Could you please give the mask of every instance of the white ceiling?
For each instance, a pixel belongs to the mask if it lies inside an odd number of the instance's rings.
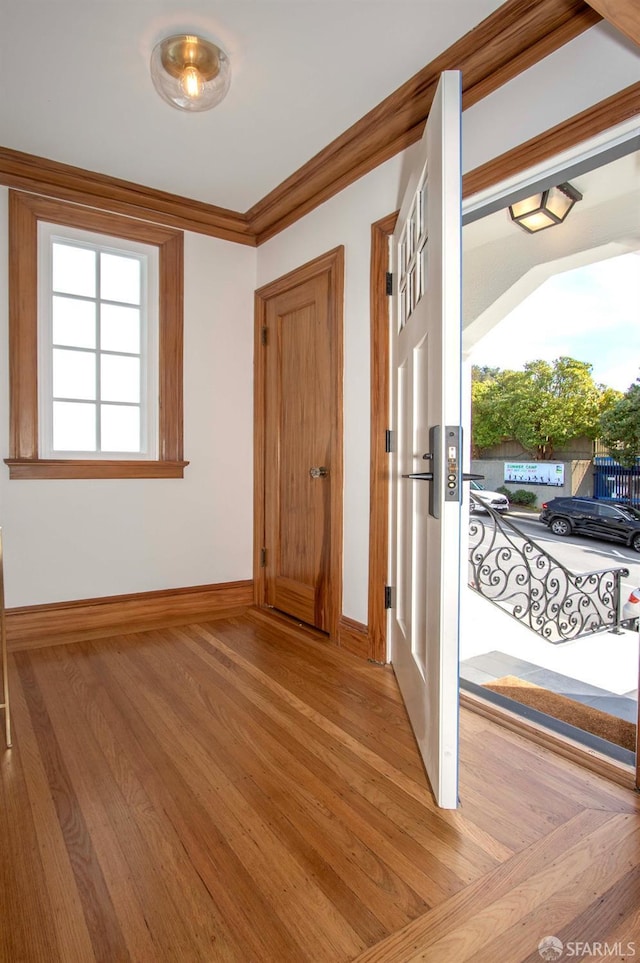
[[[470,351],[519,304],[550,277],[559,273],[631,252],[640,252],[640,151],[630,149],[637,145],[637,137],[628,142],[630,153],[607,163],[594,157],[595,168],[571,177],[570,183],[584,195],[570,212],[562,225],[545,230],[533,236],[525,233],[511,221],[506,207],[465,226],[462,233],[464,262],[463,283],[463,341],[465,353]]]
[[[503,3],[498,0],[191,0],[0,0],[0,145],[239,211],[249,208],[419,70]],[[150,51],[161,38],[177,32],[198,32],[219,44],[232,59],[231,91],[221,105],[204,113],[183,113],[163,103],[152,87],[149,72]]]

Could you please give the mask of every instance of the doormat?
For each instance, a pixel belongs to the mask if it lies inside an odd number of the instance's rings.
[[[490,689],[508,698],[537,710],[551,717],[597,736],[611,743],[616,744],[632,752],[636,752],[636,726],[632,723],[603,711],[575,701],[529,682],[513,676],[506,676],[489,683],[484,683],[483,687]]]

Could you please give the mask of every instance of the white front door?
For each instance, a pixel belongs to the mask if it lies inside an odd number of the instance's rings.
[[[438,806],[456,809],[458,801],[458,648],[460,595],[461,437],[461,172],[460,149],[461,73],[452,71],[441,76],[393,238],[392,268],[394,281],[391,348],[392,366],[392,423],[397,441],[392,467],[391,583],[394,589],[389,628],[390,656]],[[432,474],[433,480],[406,476]]]

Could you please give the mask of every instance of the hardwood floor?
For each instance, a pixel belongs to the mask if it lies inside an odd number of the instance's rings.
[[[461,809],[450,813],[435,809],[391,670],[366,663],[289,626],[275,627],[255,612],[240,618],[13,653],[10,664],[15,748],[1,755],[1,958],[8,963],[196,963],[304,963],[452,961],[539,961],[538,942],[551,934],[563,941],[608,942],[609,960],[631,959],[628,942],[640,953],[640,801],[637,795],[584,770],[469,711],[462,710]]]

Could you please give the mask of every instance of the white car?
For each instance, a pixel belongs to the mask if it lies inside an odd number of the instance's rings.
[[[626,603],[623,605],[622,618],[623,622],[632,622],[634,627],[638,629],[640,614],[640,586],[631,592]]]
[[[480,512],[486,510],[487,506],[500,513],[505,513],[509,510],[510,504],[508,498],[503,494],[493,491],[486,490],[483,486],[476,481],[471,481],[470,486],[471,490],[469,498],[469,509],[470,513]]]

